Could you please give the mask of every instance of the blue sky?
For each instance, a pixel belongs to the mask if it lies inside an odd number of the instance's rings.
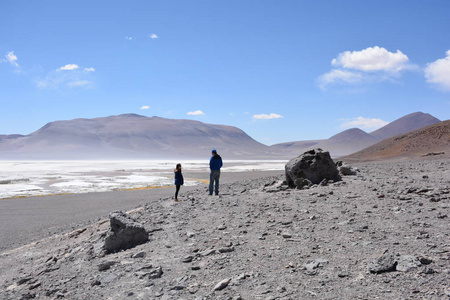
[[[369,132],[404,115],[418,111],[429,113],[443,121],[450,117],[450,0],[413,1],[359,1],[243,0],[211,1],[167,0],[99,1],[71,0],[39,1],[7,0],[0,3],[0,134],[29,134],[51,121],[100,117],[129,113],[178,119],[191,119],[209,123],[237,126],[260,142],[267,144],[291,141],[327,138],[347,128],[358,127]]]

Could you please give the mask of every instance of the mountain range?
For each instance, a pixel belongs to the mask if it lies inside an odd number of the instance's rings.
[[[385,139],[440,122],[440,120],[429,114],[421,112],[415,112],[400,118],[384,126],[379,129],[369,133],[357,128],[352,128],[339,133],[325,140],[303,141],[276,144],[269,147],[276,151],[281,151],[293,155],[304,152],[312,148],[321,148],[329,151],[333,157],[345,156],[358,151],[375,144]]]
[[[358,151],[375,144],[387,138],[440,122],[440,120],[428,114],[417,112],[403,117],[371,133],[355,128],[349,129],[324,140],[298,141],[267,146],[256,141],[243,131],[233,126],[218,125],[189,120],[178,120],[155,117],[147,117],[135,114],[128,114],[90,119],[79,119],[50,122],[38,130],[28,135],[0,135],[0,159],[147,159],[204,158],[210,156],[210,151],[214,148],[228,159],[284,159],[296,156],[312,148],[321,148],[329,151],[333,157],[344,156]]]

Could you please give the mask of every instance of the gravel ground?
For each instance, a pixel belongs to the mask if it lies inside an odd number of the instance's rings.
[[[105,192],[97,193],[73,194],[21,198],[15,199],[0,199],[0,252],[16,248],[25,244],[36,241],[54,234],[60,234],[89,224],[108,216],[109,212],[116,210],[129,210],[145,204],[150,201],[159,201],[157,199],[174,196],[175,187],[142,190]],[[222,172],[221,181],[225,183],[283,173],[280,171],[260,171],[256,172]],[[197,179],[204,180],[209,179],[209,173],[201,172],[188,172],[183,174],[185,179]],[[183,192],[195,189],[197,187],[185,187],[180,190]]]
[[[357,165],[360,170],[356,176],[345,176],[342,181],[303,190],[289,189],[282,184],[283,176],[273,176],[222,184],[221,196],[207,196],[205,187],[182,191],[180,202],[174,202],[170,196],[152,200],[128,213],[150,233],[149,242],[121,252],[105,255],[102,248],[110,222],[105,219],[63,234],[57,234],[21,247],[5,251],[0,256],[0,299],[234,299],[450,299],[450,244],[449,233],[450,159],[423,159],[369,163]]]

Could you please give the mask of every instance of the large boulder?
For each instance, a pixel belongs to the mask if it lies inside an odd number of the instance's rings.
[[[108,253],[116,252],[121,250],[125,250],[133,247],[137,245],[142,244],[148,241],[149,237],[148,233],[142,225],[138,223],[125,213],[121,211],[115,211],[110,213],[110,224],[111,228],[106,237],[104,245],[104,249]]]
[[[290,188],[301,188],[306,185],[321,183],[324,179],[337,181],[341,179],[339,173],[335,164],[331,158],[329,152],[318,148],[306,152],[299,156],[290,160],[285,166],[286,180]]]

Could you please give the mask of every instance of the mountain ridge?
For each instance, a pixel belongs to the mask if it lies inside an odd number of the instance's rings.
[[[239,128],[226,125],[207,124],[199,121],[182,119],[169,119],[158,117],[147,117],[135,114],[124,114],[120,115],[90,119],[81,118],[65,121],[56,121],[50,122],[28,135],[0,143],[0,157],[27,157],[38,158],[55,157],[61,159],[102,158],[149,158],[188,157],[195,158],[208,156],[211,149],[216,148],[228,156],[238,158],[249,156],[269,157],[273,156],[269,147],[256,141]]]
[[[138,159],[183,158],[203,158],[209,155],[211,149],[216,148],[228,158],[237,159],[285,159],[294,157],[313,148],[321,148],[330,152],[333,157],[341,157],[357,152],[380,142],[383,136],[391,136],[395,133],[400,132],[429,123],[435,124],[440,121],[431,115],[420,112],[416,112],[402,117],[371,133],[366,132],[358,128],[347,129],[324,140],[313,140],[282,143],[269,146],[259,143],[239,128],[233,126],[204,123],[200,121],[185,119],[171,119],[155,116],[149,117],[131,113],[90,119],[86,118],[79,118],[71,120],[59,120],[47,123],[37,130],[27,135],[0,135],[0,159]]]
[[[427,113],[420,112],[416,112],[404,116],[370,133],[368,133],[358,128],[351,128],[334,135],[328,139],[320,140],[316,143],[307,145],[310,147],[319,148],[329,151],[332,156],[335,157],[345,156],[363,149],[379,142],[386,138],[401,134],[420,128],[440,122],[440,120]],[[309,150],[308,147],[303,147],[302,141],[297,141],[271,145],[272,149],[279,149],[283,147],[283,145],[290,144],[293,145],[287,149],[291,155],[297,155]]]

